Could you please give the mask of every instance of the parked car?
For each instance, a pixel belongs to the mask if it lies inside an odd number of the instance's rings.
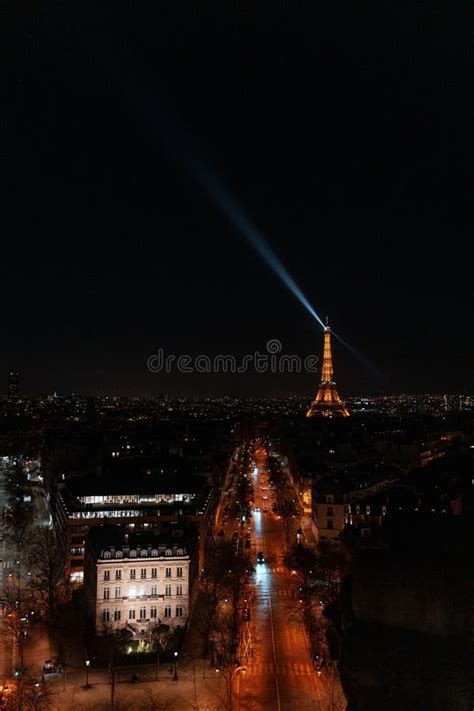
[[[265,558],[263,552],[262,553],[261,551],[257,553],[257,563],[263,563],[265,562]]]

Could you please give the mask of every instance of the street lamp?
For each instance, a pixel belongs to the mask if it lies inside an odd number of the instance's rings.
[[[89,681],[89,673],[90,661],[89,659],[85,661],[86,669],[86,678],[85,687],[83,688],[87,689],[90,688]]]
[[[177,681],[178,680],[177,669],[177,661],[178,653],[176,650],[174,653],[174,670],[173,681]]]

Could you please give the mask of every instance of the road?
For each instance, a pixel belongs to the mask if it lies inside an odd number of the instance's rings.
[[[234,708],[243,711],[273,710],[284,711],[298,707],[299,711],[326,711],[326,707],[319,702],[324,690],[315,672],[311,661],[308,640],[303,624],[295,580],[284,566],[285,536],[283,520],[271,511],[273,492],[267,479],[266,452],[262,448],[249,458],[247,475],[251,476],[254,491],[252,519],[250,525],[252,544],[251,553],[256,571],[250,584],[254,592],[251,608],[250,628],[252,652],[252,661],[245,665],[245,671],[238,671],[234,678]],[[227,537],[238,524],[230,520],[224,528]],[[257,564],[257,554],[262,551],[266,561],[262,564]],[[254,511],[257,506],[261,512]]]

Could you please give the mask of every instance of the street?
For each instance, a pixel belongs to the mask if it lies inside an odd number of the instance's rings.
[[[266,562],[254,564],[256,569],[252,584],[256,590],[252,613],[252,634],[254,654],[251,664],[247,664],[245,673],[239,675],[240,682],[238,692],[240,710],[273,709],[290,709],[296,705],[303,710],[321,710],[319,682],[312,665],[308,643],[300,612],[296,586],[291,574],[284,566],[285,534],[283,521],[272,512],[270,503],[272,494],[266,473],[266,458],[261,449],[255,466],[250,470],[254,491],[254,511],[252,518],[253,553],[263,552]]]

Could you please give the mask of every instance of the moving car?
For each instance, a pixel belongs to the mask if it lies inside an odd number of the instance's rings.
[[[257,563],[264,563],[265,561],[264,555],[261,551],[257,553]]]

